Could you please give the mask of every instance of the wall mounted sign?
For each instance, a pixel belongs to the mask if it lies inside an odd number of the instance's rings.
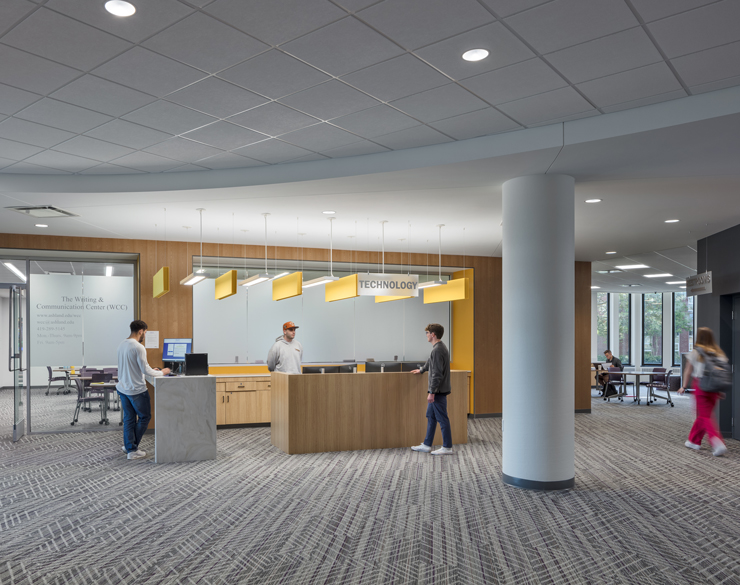
[[[418,275],[386,274],[375,274],[361,273],[357,275],[358,277],[358,290],[359,296],[393,296],[418,297]]]
[[[693,276],[686,279],[686,291],[687,295],[699,295],[712,293],[712,272],[710,271]]]

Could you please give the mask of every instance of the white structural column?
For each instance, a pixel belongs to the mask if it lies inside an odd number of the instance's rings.
[[[502,308],[503,350],[503,481],[508,484],[531,489],[564,489],[574,486],[574,361],[575,321],[574,178],[563,175],[535,175],[516,178],[503,183]]]

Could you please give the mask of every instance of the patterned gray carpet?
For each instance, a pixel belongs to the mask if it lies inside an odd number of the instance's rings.
[[[501,418],[469,421],[470,444],[456,448],[453,456],[438,458],[404,449],[287,456],[270,445],[268,428],[219,430],[218,460],[203,463],[155,465],[152,458],[129,462],[121,451],[121,432],[32,435],[15,444],[0,436],[0,583],[5,584],[252,584],[417,584],[548,583],[659,584],[740,583],[740,444],[729,440],[727,456],[715,459],[707,448],[693,452],[683,446],[693,416],[690,398],[676,398],[676,407],[607,403],[593,399],[593,414],[576,415],[576,489],[554,493],[530,492],[502,485],[500,462]],[[142,447],[153,452],[153,436],[146,436]]]

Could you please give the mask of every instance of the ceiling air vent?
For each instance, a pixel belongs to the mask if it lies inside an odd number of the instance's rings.
[[[74,217],[78,217],[78,215],[72,213],[55,207],[46,205],[48,206],[32,206],[10,207],[6,208],[34,218],[45,219],[51,218]]]

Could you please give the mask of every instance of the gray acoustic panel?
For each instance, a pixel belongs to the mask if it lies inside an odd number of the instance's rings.
[[[244,0],[217,0],[205,8],[205,11],[253,36],[258,39],[273,46],[284,43],[343,17],[346,13],[338,7],[325,0],[250,0],[249,9],[245,9]],[[254,18],[255,13],[260,18]]]
[[[558,0],[531,9],[506,19],[506,22],[532,46],[543,55],[570,46],[640,25],[625,2],[609,0]]]
[[[74,174],[67,171],[45,167],[24,162],[18,162],[1,170],[2,173],[24,174],[45,175],[66,174]]]
[[[20,23],[2,38],[3,43],[81,70],[88,71],[131,47],[131,43],[45,8],[41,8]]]
[[[51,150],[46,150],[38,154],[31,156],[23,162],[71,172],[78,172],[92,167],[98,165],[100,161],[93,160],[64,153]]]
[[[740,42],[736,42],[684,56],[671,61],[682,80],[689,86],[696,86],[740,75]]]
[[[579,83],[662,61],[661,55],[642,27],[635,27],[615,34],[581,44],[547,55],[547,61],[572,83]]]
[[[219,77],[263,95],[275,99],[312,87],[330,79],[328,75],[278,50],[271,50],[233,67],[219,73]],[[279,76],[274,73],[280,71]]]
[[[182,165],[182,162],[169,159],[150,153],[139,151],[113,160],[113,164],[147,172],[161,172]]]
[[[177,103],[219,118],[225,118],[263,104],[269,100],[244,89],[215,77],[210,77],[167,96],[167,100]]]
[[[0,4],[0,36],[4,33],[37,7],[28,0],[3,0]]]
[[[400,47],[353,17],[347,17],[339,21],[326,26],[289,43],[280,46],[284,51],[334,76],[340,76],[399,55],[405,52]]]
[[[200,159],[205,158],[219,154],[223,151],[201,143],[178,137],[176,137],[152,146],[144,150],[146,152],[184,162],[194,162]]]
[[[104,163],[97,166],[80,172],[83,175],[113,175],[136,174],[141,174],[145,171],[141,171],[107,163]]]
[[[37,94],[25,91],[8,85],[0,84],[0,114],[8,115],[12,115],[38,100],[43,97]]]
[[[488,105],[458,85],[453,83],[392,102],[393,106],[423,122],[432,122],[484,108]]]
[[[2,169],[12,165],[17,161],[9,159],[8,159],[0,157],[0,169]]]
[[[383,101],[391,101],[450,83],[449,79],[413,55],[406,54],[358,71],[341,78],[347,83]]]
[[[572,87],[567,87],[526,98],[498,106],[500,110],[523,125],[528,125],[544,121],[557,119],[592,110],[593,106],[580,95]]]
[[[321,122],[316,118],[312,117],[275,102],[258,107],[229,118],[228,121],[273,137],[297,130]]]
[[[334,0],[334,3],[342,7],[351,12],[356,12],[374,4],[376,4],[384,0]]]
[[[225,150],[231,150],[267,139],[269,137],[240,126],[223,121],[214,123],[182,135],[186,138],[207,144],[214,147]]]
[[[567,85],[564,79],[545,63],[541,59],[537,58],[463,80],[461,84],[465,87],[491,104],[495,105],[550,91]]]
[[[117,117],[125,114],[155,101],[155,97],[107,80],[91,75],[84,75],[56,91],[50,96],[56,99],[102,113]]]
[[[578,113],[552,118],[547,118],[540,121],[529,123],[527,126],[531,128],[533,127],[544,126],[577,120],[590,117],[601,115],[599,111],[595,109],[589,109]]]
[[[647,97],[680,89],[681,85],[669,68],[663,61],[652,65],[579,84],[578,88],[598,107],[603,107]]]
[[[432,123],[432,127],[458,140],[462,140],[509,131],[522,128],[519,124],[509,118],[493,108],[487,108]]]
[[[234,153],[269,164],[275,164],[295,159],[312,153],[302,148],[275,139],[271,139],[236,150]]]
[[[281,137],[282,140],[309,150],[316,151],[322,151],[347,145],[360,140],[360,138],[341,129],[325,123],[321,123],[286,134]]]
[[[388,148],[382,146],[366,140],[361,140],[361,141],[337,148],[324,151],[321,153],[332,158],[339,158],[372,154],[383,152],[389,152]]]
[[[167,101],[160,100],[124,116],[124,119],[171,134],[179,134],[187,132],[216,121],[216,118]]]
[[[43,148],[15,141],[0,138],[0,157],[1,157],[15,161],[19,161],[42,151]]]
[[[159,97],[166,95],[204,78],[206,74],[193,68],[148,50],[141,47],[135,47],[92,71],[96,75]]]
[[[200,69],[213,73],[234,65],[268,49],[268,46],[211,17],[199,12],[191,15],[144,42],[143,46],[171,58]]]
[[[223,153],[218,155],[204,159],[198,161],[198,165],[211,169],[248,168],[246,167],[263,166],[265,163],[244,157],[231,153]]]
[[[605,114],[624,110],[673,100],[685,97],[688,95],[685,90],[680,89],[669,92],[659,94],[614,105],[601,108]]]
[[[170,169],[164,171],[165,173],[184,172],[190,172],[210,170],[205,167],[194,164],[187,164],[181,166]]]
[[[452,141],[452,139],[428,126],[419,126],[412,128],[390,133],[376,138],[373,140],[393,150],[411,148],[443,143]]]
[[[378,105],[378,101],[367,95],[354,89],[339,81],[333,80],[279,100],[284,104],[310,115],[314,116],[323,120],[328,120]]]
[[[111,120],[111,117],[100,113],[49,98],[45,98],[33,104],[15,115],[18,118],[77,133],[82,133]]]
[[[370,138],[419,125],[420,122],[391,107],[384,105],[375,107],[335,119],[332,123],[353,133],[366,138]]]
[[[361,11],[358,16],[375,28],[393,39],[407,49],[416,49],[493,21],[494,17],[475,0],[427,0],[423,2],[416,0],[388,0]]]
[[[96,128],[86,133],[86,135],[113,143],[136,149],[144,148],[165,140],[169,139],[171,135],[157,130],[122,120],[117,119]]]
[[[130,148],[81,135],[75,137],[70,140],[57,145],[52,149],[62,152],[99,161],[106,162],[133,152],[133,149]]]
[[[294,159],[282,162],[277,164],[289,164],[301,162],[311,162],[319,160],[328,160],[329,157],[316,153],[312,153],[307,155]]]
[[[464,79],[519,62],[530,59],[536,55],[520,40],[500,23],[496,22],[469,31],[418,50],[416,54],[455,80]],[[462,59],[462,54],[473,48],[489,50],[489,56],[480,61],[472,62]]]
[[[7,84],[22,89],[44,95],[50,93],[81,75],[81,72],[5,45],[0,44],[0,79]]]
[[[550,0],[482,0],[483,3],[492,9],[499,18],[503,18],[529,9],[534,7],[552,1]]]
[[[693,96],[695,95],[708,92],[740,85],[740,76],[736,76],[725,79],[689,87]]]
[[[58,129],[15,118],[8,118],[0,123],[0,137],[41,147],[47,148],[74,137],[73,133]]]
[[[661,19],[714,2],[717,0],[632,0],[632,4],[646,23],[656,20]]]

